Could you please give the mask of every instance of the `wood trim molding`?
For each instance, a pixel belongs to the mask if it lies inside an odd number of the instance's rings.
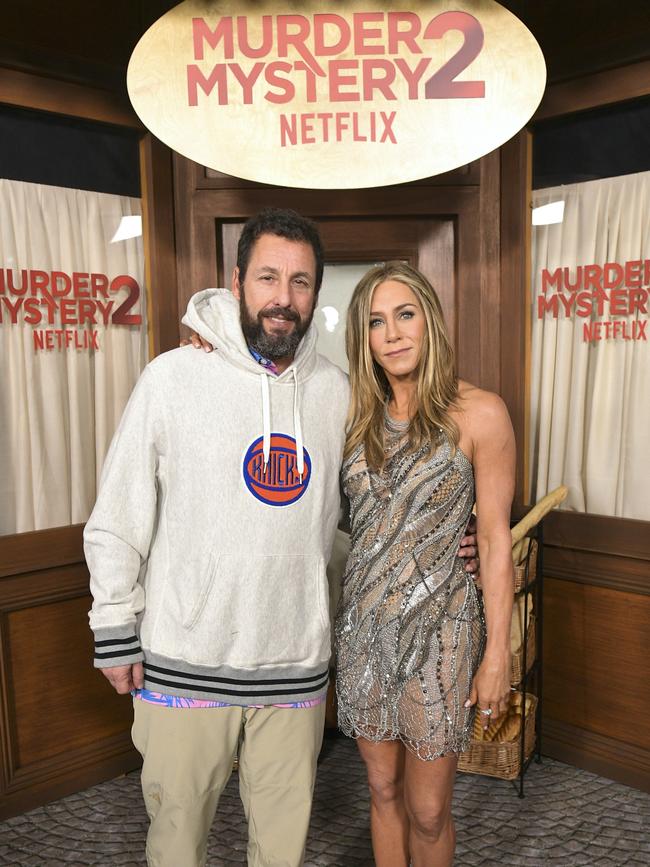
[[[545,577],[643,595],[650,596],[650,580],[647,561],[606,554],[550,547],[544,544],[544,573]]]
[[[650,60],[643,61],[554,84],[549,86],[536,113],[533,117],[532,123],[572,113],[646,96],[650,94]]]
[[[529,184],[531,151],[529,134],[524,130],[501,147],[501,202],[500,209],[501,231],[501,294],[498,312],[501,317],[507,316],[507,326],[502,330],[503,338],[500,342],[500,383],[499,393],[507,405],[513,425],[518,451],[516,468],[515,509],[524,499],[527,441],[527,341],[526,336],[528,303],[529,259],[527,231],[530,222],[529,205],[530,195]]]
[[[75,117],[133,128],[144,132],[144,128],[126,98],[111,92],[74,83],[41,76],[12,69],[0,68],[0,103]]]
[[[62,566],[84,562],[83,547],[83,524],[5,536],[0,536],[0,578]]]
[[[87,750],[72,757],[67,754],[55,763],[40,764],[33,774],[19,772],[11,779],[10,788],[0,793],[0,821],[14,816],[50,801],[78,792],[105,780],[109,780],[139,768],[143,760],[130,741],[129,732],[108,741],[101,742],[94,751]]]
[[[543,754],[650,793],[650,753],[632,745],[585,730],[557,720],[544,718],[542,749]]]
[[[647,561],[650,560],[650,522],[614,517],[563,511],[553,511],[544,519],[544,546],[553,546],[572,550],[608,554]]]
[[[143,232],[145,256],[145,270],[148,302],[149,344],[151,358],[178,346],[180,320],[178,306],[177,268],[174,225],[172,151],[148,132],[140,141],[140,167],[142,183]]]

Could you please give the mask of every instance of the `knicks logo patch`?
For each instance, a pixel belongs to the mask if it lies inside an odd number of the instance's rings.
[[[305,493],[311,479],[311,460],[307,450],[303,448],[304,458],[304,468],[302,482],[300,478],[297,462],[296,442],[294,438],[284,434],[272,433],[270,437],[270,454],[266,468],[264,467],[263,444],[263,436],[256,439],[247,450],[243,463],[243,476],[249,491],[259,500],[267,505],[278,506],[285,506],[295,502]]]

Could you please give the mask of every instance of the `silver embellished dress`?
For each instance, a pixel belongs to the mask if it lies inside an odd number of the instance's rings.
[[[474,501],[473,466],[458,448],[454,454],[446,441],[430,456],[427,448],[409,454],[405,424],[385,418],[386,464],[380,475],[369,470],[361,447],[346,460],[342,469],[342,487],[350,502],[351,544],[336,622],[338,723],[344,733],[374,741],[399,739],[423,761],[467,749],[474,711],[463,708],[483,650],[485,629],[482,607],[474,582],[457,553]]]

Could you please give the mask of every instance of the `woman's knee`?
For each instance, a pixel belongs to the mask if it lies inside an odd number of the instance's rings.
[[[407,803],[406,808],[411,829],[420,837],[425,838],[433,842],[437,841],[443,834],[451,822],[451,811],[449,802],[445,799],[430,801],[425,805],[415,805]]]
[[[389,804],[396,801],[401,801],[403,797],[403,779],[401,775],[388,772],[380,768],[373,768],[367,767],[368,779],[368,783],[372,801],[376,804]]]

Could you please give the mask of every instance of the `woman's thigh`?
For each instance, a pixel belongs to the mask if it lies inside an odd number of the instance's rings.
[[[389,795],[391,789],[401,788],[403,783],[406,748],[400,741],[385,741],[373,742],[363,738],[357,738],[358,748],[366,766],[370,788],[376,793]]]
[[[457,755],[444,756],[432,761],[425,761],[406,750],[404,768],[404,800],[408,813],[415,818],[423,818],[429,816],[443,816],[450,812],[457,765]]]

